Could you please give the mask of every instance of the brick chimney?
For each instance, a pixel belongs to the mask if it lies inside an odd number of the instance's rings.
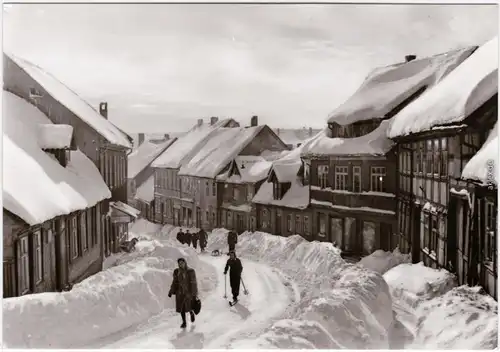
[[[218,117],[211,117],[210,120],[210,125],[213,125],[217,123],[218,121]]]
[[[251,121],[251,127],[255,127],[258,126],[258,116],[252,116]]]
[[[313,131],[312,127],[309,127],[309,137],[312,137],[313,133]]]
[[[198,119],[197,122],[197,126],[202,126],[203,124],[203,119]]]
[[[169,140],[170,138],[169,134],[164,134],[164,138],[165,140]]]
[[[107,119],[108,117],[108,103],[106,102],[101,102],[99,105],[99,112],[103,117]]]
[[[418,56],[412,54],[410,55],[406,55],[405,57],[405,61],[408,62],[415,60],[417,57]]]
[[[138,136],[138,146],[142,145],[144,143],[145,139],[145,134],[143,133],[139,133]]]

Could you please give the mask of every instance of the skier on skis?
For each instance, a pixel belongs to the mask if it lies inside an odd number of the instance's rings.
[[[188,231],[190,230],[186,230],[185,237],[185,245],[186,243],[189,247],[191,244],[192,236],[190,232]]]
[[[181,328],[186,328],[186,313],[189,312],[192,324],[195,320],[195,315],[192,309],[192,301],[198,299],[198,295],[197,282],[195,270],[187,266],[186,260],[182,258],[177,259],[178,264],[178,268],[175,269],[173,273],[173,280],[168,295],[169,299],[173,295],[175,295],[176,307],[176,312],[180,313],[182,320]]]
[[[184,239],[185,235],[182,230],[183,229],[179,230],[178,234],[177,235],[177,240],[182,244],[186,243],[185,242]]]
[[[229,252],[233,251],[233,253],[238,240],[238,236],[237,233],[233,231],[229,231],[227,240],[229,248]]]
[[[208,237],[207,233],[206,232],[203,228],[201,228],[199,234],[200,247],[202,252],[204,252],[206,247],[207,247]]]
[[[198,242],[199,238],[199,236],[198,232],[195,232],[191,234],[191,236],[192,244],[195,250],[197,249]]]
[[[239,258],[237,258],[235,252],[231,250],[230,257],[227,261],[224,272],[224,275],[226,275],[229,269],[230,283],[231,289],[233,297],[233,302],[230,304],[233,305],[238,302],[238,298],[241,280],[241,275],[243,268],[242,264]]]

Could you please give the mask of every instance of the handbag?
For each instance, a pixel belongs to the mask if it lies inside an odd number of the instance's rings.
[[[193,298],[192,304],[192,308],[195,314],[198,315],[200,313],[201,309],[201,300],[199,299]]]

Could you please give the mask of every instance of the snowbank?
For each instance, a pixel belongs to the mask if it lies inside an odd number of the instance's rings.
[[[80,97],[73,91],[49,73],[44,70],[40,67],[28,61],[13,55],[7,55],[14,62],[38,83],[56,100],[97,131],[111,143],[130,148],[133,146],[125,134]]]
[[[474,180],[481,182],[486,185],[492,185],[490,184],[498,185],[499,178],[498,165],[498,124],[497,122],[488,137],[488,138],[477,154],[473,156],[465,166],[462,173],[462,178]]]
[[[286,237],[275,236],[260,232],[251,233],[245,232],[239,236],[236,252],[243,258],[263,262],[271,266],[282,270],[285,283],[296,282],[300,291],[300,300],[289,308],[282,320],[275,322],[271,328],[251,338],[233,344],[231,348],[347,348],[353,349],[364,348],[388,348],[389,344],[388,337],[392,322],[391,300],[388,288],[381,275],[362,267],[348,264],[341,258],[340,251],[328,243],[310,242],[297,235]],[[227,248],[227,230],[216,229],[209,236],[209,250]]]
[[[388,252],[381,250],[377,250],[368,256],[364,257],[360,260],[359,264],[378,273],[383,275],[385,273],[389,270],[403,263],[407,263],[411,262],[411,258],[410,254],[402,254],[397,247],[393,252]]]
[[[66,149],[71,147],[71,143],[73,135],[73,128],[71,125],[61,124],[56,124],[58,125],[50,123],[46,124],[42,124],[38,125],[38,142],[39,146],[43,149]]]
[[[131,230],[141,232],[135,253],[121,256],[114,266],[95,275],[74,286],[70,292],[37,294],[3,300],[3,343],[12,348],[71,348],[86,347],[112,334],[131,328],[167,308],[174,308],[175,300],[167,296],[172,276],[173,269],[177,267],[176,259],[184,257],[190,266],[197,269],[198,283],[201,296],[215,287],[215,275],[213,269],[201,263],[192,248],[176,248],[177,244],[167,238],[158,239],[152,236],[141,234],[155,227],[142,221]],[[140,226],[151,226],[142,232]]]

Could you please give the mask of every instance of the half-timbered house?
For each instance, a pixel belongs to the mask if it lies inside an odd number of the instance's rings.
[[[154,168],[151,167],[151,163],[172,144],[178,139],[176,138],[169,139],[167,134],[162,140],[144,140],[144,134],[139,134],[140,143],[136,149],[128,156],[128,200],[129,204],[140,210],[142,217],[150,221],[155,221],[154,216],[155,212],[154,205]]]
[[[3,285],[4,298],[33,293],[69,289],[75,283],[101,270],[103,261],[102,252],[101,204],[112,195],[95,165],[76,147],[73,126],[52,123],[41,111],[24,99],[9,92],[3,91]]]
[[[217,117],[212,117],[209,123],[204,123],[203,119],[199,119],[196,125],[180,138],[169,148],[164,152],[151,164],[155,171],[154,181],[155,195],[155,221],[161,223],[166,223],[181,226],[192,227],[195,223],[194,219],[193,200],[192,195],[200,192],[199,185],[195,184],[193,179],[186,177],[181,178],[179,174],[179,169],[190,160],[204,145],[214,131],[220,128],[228,128],[239,127],[239,123],[232,119],[226,119],[219,121]],[[209,202],[215,205],[217,195],[216,182],[208,182],[209,194],[205,199],[210,198]],[[213,224],[216,210],[212,209],[210,224]],[[202,190],[206,193],[206,188]]]
[[[287,147],[267,125],[258,125],[257,117],[253,117],[250,127],[219,128],[213,132],[196,154],[181,167],[178,174],[185,183],[195,185],[191,187],[186,187],[184,198],[192,199],[194,203],[187,208],[193,210],[195,227],[209,229],[223,221],[230,228],[238,229],[240,232],[244,231],[249,220],[250,209],[244,205],[248,188],[239,194],[240,186],[231,186],[225,183],[218,183],[217,197],[212,197],[210,184],[217,184],[216,177],[228,171],[236,157],[261,156],[262,153],[272,153],[287,150]],[[228,207],[231,203],[243,211],[237,211],[221,208],[223,204]]]
[[[413,262],[423,261],[428,266],[447,269],[457,274],[459,284],[475,284],[483,274],[477,272],[482,255],[478,245],[478,239],[487,237],[486,222],[487,216],[482,210],[490,211],[495,205],[486,202],[490,197],[477,198],[473,194],[481,189],[461,179],[463,169],[484,143],[497,120],[498,70],[498,44],[495,38],[477,49],[445,78],[398,114],[394,119],[387,135],[398,143],[398,194],[400,247],[403,252],[411,251]],[[496,281],[496,267],[492,273]]]
[[[100,103],[97,110],[90,105],[64,84],[51,74],[40,67],[28,61],[13,55],[4,55],[4,89],[21,97],[33,104],[49,118],[54,124],[66,124],[74,127],[74,144],[96,165],[112,193],[112,201],[127,202],[127,153],[132,149],[132,139],[108,120],[108,104],[104,102]],[[102,209],[104,232],[104,253],[116,252],[120,249],[118,241],[119,231],[118,227],[112,225],[112,219],[105,216],[109,209],[109,203],[105,202]]]
[[[420,97],[422,93],[437,83],[472,53],[473,48],[466,48],[418,60],[414,55],[408,55],[405,62],[375,69],[371,72],[358,90],[329,116],[328,126],[318,137],[307,143],[303,150],[302,156],[310,168],[311,186],[311,205],[313,209],[313,231],[337,243],[344,253],[356,256],[369,254],[378,249],[392,250],[399,243],[394,235],[396,228],[396,193],[397,159],[393,142],[388,139],[386,135],[391,119],[406,106]]]

